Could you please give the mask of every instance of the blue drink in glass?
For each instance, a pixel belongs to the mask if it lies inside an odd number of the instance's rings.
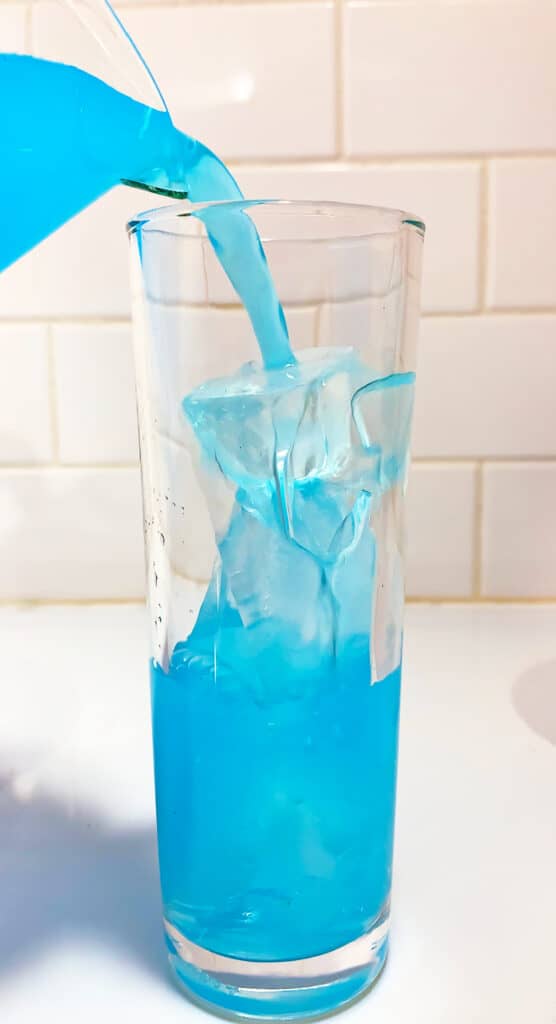
[[[153,647],[152,694],[159,848],[166,935],[172,967],[192,997],[221,1011],[247,1017],[291,1019],[318,1015],[354,999],[378,977],[387,953],[393,841],[402,638],[403,568],[400,531],[414,392],[412,333],[417,318],[418,262],[423,226],[395,211],[287,204],[244,204],[240,213],[259,229],[279,298],[285,297],[291,358],[268,360],[244,313],[222,286],[209,240],[222,225],[205,221],[205,212],[177,207],[134,221],[138,386]],[[313,257],[314,344],[297,345],[300,302]],[[348,296],[361,261],[365,268],[353,301]],[[220,208],[216,219],[237,216],[238,204]],[[338,274],[338,301],[330,302],[331,276]],[[341,336],[347,312],[353,334]]]
[[[152,694],[159,847],[166,935],[171,965],[190,996],[219,1011],[247,1017],[291,1019],[318,1015],[352,1000],[378,977],[387,954],[400,686],[403,588],[400,530],[412,411],[422,223],[397,211],[327,205],[247,203],[229,171],[206,147],[176,129],[167,110],[142,104],[75,66],[2,53],[0,79],[8,98],[2,121],[3,181],[11,200],[0,250],[1,271],[107,190],[122,182],[195,201],[229,200],[218,206],[178,206],[136,218],[129,227],[133,242],[137,373],[150,606],[153,629]],[[29,203],[38,181],[48,202]]]

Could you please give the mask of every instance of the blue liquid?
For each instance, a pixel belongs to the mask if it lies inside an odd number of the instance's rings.
[[[133,183],[149,190],[198,202],[241,199],[241,192],[229,171],[204,145],[176,129],[167,111],[149,108],[75,67],[21,55],[0,54],[0,83],[3,99],[0,126],[0,186],[4,200],[3,230],[0,240],[0,272],[88,205],[121,182]],[[219,259],[250,315],[265,363],[270,366],[293,361],[285,322],[253,223],[239,208],[222,217],[207,212],[203,217]]]
[[[276,698],[263,701],[249,684],[250,666],[231,657],[230,668],[214,679],[210,671],[181,662],[177,650],[168,674],[153,665],[152,682],[160,868],[166,917],[188,938],[206,948],[232,957],[256,960],[289,960],[333,950],[370,930],[390,895],[400,671],[371,686],[367,644],[362,636],[346,651],[341,666],[296,676],[284,649],[268,651],[267,686]]]

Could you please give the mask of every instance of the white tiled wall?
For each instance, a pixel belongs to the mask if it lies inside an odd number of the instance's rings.
[[[333,157],[335,150],[336,103],[335,78],[334,6],[333,2],[288,4],[267,2],[263,4],[207,6],[199,4],[166,8],[161,26],[159,4],[127,12],[126,23],[156,73],[165,97],[176,96],[171,105],[176,122],[228,158],[252,159],[278,157]]]
[[[134,371],[131,330],[129,324],[57,324],[52,326],[55,406],[57,417],[58,458],[61,464],[114,464],[135,462],[138,457],[135,399],[133,385]]]
[[[121,0],[122,16],[156,70],[179,126],[203,139],[229,160],[246,194],[355,201],[403,206],[427,221],[421,341],[413,467],[409,495],[408,583],[412,596],[435,599],[556,599],[556,61],[556,4],[551,0],[449,0]],[[123,225],[129,215],[152,204],[148,197],[122,188],[105,197],[0,278],[0,600],[141,597],[143,577],[126,244]],[[0,51],[29,48],[70,61],[88,42],[71,31],[68,13],[31,0],[0,0]],[[311,340],[312,313],[300,313],[298,328]]]
[[[503,309],[522,307],[553,308],[555,303],[556,267],[556,157],[492,161],[489,177],[489,231],[492,242],[489,252],[488,300],[491,305]]]
[[[383,155],[498,154],[552,149],[556,141],[556,81],[553,70],[553,45],[556,32],[556,7],[551,0],[396,0],[381,2],[347,0],[345,15],[344,48],[345,64],[345,132],[347,151],[353,155]]]

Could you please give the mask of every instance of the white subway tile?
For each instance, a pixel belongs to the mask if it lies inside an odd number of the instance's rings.
[[[514,597],[535,598],[556,597],[556,464],[544,463],[511,463],[502,465],[486,465],[484,471],[483,514],[484,518],[482,582],[484,595],[488,597]]]
[[[314,305],[330,297],[344,298],[368,293],[369,279],[367,260],[355,251],[357,244],[365,248],[365,240],[357,240],[343,251],[320,240],[304,237],[302,245],[295,246],[286,238],[273,236],[272,229],[267,230],[259,223],[260,234],[264,241],[265,254],[274,288],[283,306],[293,308],[298,305]],[[204,239],[204,275],[206,286],[206,297],[211,304],[218,306],[239,304],[238,295],[220,263],[216,258],[209,241]],[[391,239],[382,237],[382,248],[392,248]],[[183,279],[179,290],[185,292]]]
[[[407,535],[407,592],[409,597],[453,598],[470,596],[472,592],[473,576],[475,487],[476,469],[471,465],[424,465],[414,464],[411,470],[408,492]]]
[[[245,156],[332,155],[335,143],[334,30],[334,3],[327,0],[319,3],[224,5],[168,5],[157,3],[123,9],[122,20],[149,63],[169,105],[175,123],[187,133],[197,137],[223,155]],[[161,100],[128,45],[121,44],[114,61],[114,41],[105,49],[99,46],[93,34],[85,29],[69,6],[44,2],[33,10],[34,51],[41,56],[76,64],[136,98],[159,109]]]
[[[556,65],[552,54],[556,35],[556,7],[551,0],[529,3],[518,0],[470,2],[461,0],[414,3],[354,2],[345,9],[345,103],[347,148],[350,154],[403,154],[497,152],[549,149],[556,145]]]
[[[224,508],[225,522],[229,519],[233,497],[233,490],[213,484],[210,512],[203,490],[197,463],[197,454],[180,444],[176,444],[166,438],[158,438],[160,457],[158,484],[163,499],[158,509],[165,537],[165,547],[172,571],[189,580],[206,582],[210,579],[217,552],[211,515],[215,514],[221,488],[229,499]]]
[[[0,316],[5,317],[41,316],[46,317],[127,316],[130,308],[130,290],[125,223],[130,216],[149,205],[150,197],[131,189],[119,188],[109,193],[80,214],[0,275]]]
[[[25,40],[25,7],[17,4],[0,4],[0,43],[1,51],[5,53],[22,53],[26,52]]]
[[[401,369],[415,371],[415,350],[412,337],[418,327],[414,317],[410,317],[410,336],[405,337],[402,349],[401,342],[405,314],[409,311],[410,302],[404,292],[396,289],[386,296],[333,303],[323,303],[318,312],[318,342],[321,347],[349,346],[355,350],[375,377],[382,377]]]
[[[125,11],[125,23],[153,69],[179,128],[200,139],[224,157],[303,156],[325,156],[333,154],[335,129],[334,50],[334,4],[312,3],[166,7]]]
[[[142,522],[139,471],[134,469],[92,470],[47,469],[41,470],[0,471],[0,599],[139,598],[144,592],[144,563],[142,551]]]
[[[528,457],[556,455],[556,403],[554,399],[556,354],[556,315],[516,316],[502,315],[457,318],[441,317],[422,321],[420,334],[416,396],[414,452],[418,456],[469,457]]]
[[[31,5],[31,26],[32,52],[39,57],[80,67],[121,91],[146,104],[162,110],[162,103],[150,78],[141,66],[132,47],[120,31],[111,31],[104,4],[74,5],[53,0],[41,0]],[[82,11],[85,16],[85,22],[78,17],[76,10]]]
[[[37,325],[0,325],[0,464],[21,464],[47,462],[53,455],[49,401],[47,328]]]
[[[289,168],[272,167],[251,169],[239,167],[236,172],[237,180],[248,198],[280,198],[317,201],[328,200],[389,206],[407,210],[424,219],[426,226],[422,303],[426,311],[472,311],[477,305],[479,239],[479,171],[476,163],[461,164],[355,167],[349,165]]]
[[[207,260],[207,250],[211,248],[208,239],[191,238],[189,234],[178,244],[175,235],[166,230],[145,230],[137,229],[131,242],[132,255],[131,268],[132,303],[136,295],[141,302],[144,294],[152,301],[167,305],[185,304],[202,305],[208,301]],[[188,229],[196,222],[191,217],[188,222]],[[136,258],[140,247],[140,259]],[[231,286],[225,277],[229,290]]]
[[[304,239],[303,244],[298,247],[287,241],[269,241],[265,243],[265,252],[275,290],[284,306],[311,305],[331,301],[344,301],[370,295],[383,295],[399,286],[401,274],[401,245],[395,236],[380,232],[371,238],[350,239],[347,244],[329,244],[324,240]],[[213,258],[207,265],[206,273],[209,300],[217,305],[237,301],[237,295],[223,270]]]
[[[72,463],[101,463],[136,461],[138,457],[133,358],[130,327],[125,325],[86,325],[68,324],[53,327],[53,336],[60,461]]]
[[[285,312],[291,343],[294,351],[313,346],[316,342],[316,309],[309,307],[304,308],[300,307],[289,307],[285,306]]]
[[[332,347],[348,345],[356,349],[373,368],[381,372],[388,373],[387,358],[383,360],[382,355],[390,350],[395,350],[395,325],[397,317],[397,302],[393,303],[391,319],[387,316],[387,303],[381,298],[366,298],[338,303],[325,303],[320,307],[318,321],[318,342],[321,347]]]
[[[492,161],[490,172],[489,275],[488,303],[496,307],[556,307],[556,158]]]

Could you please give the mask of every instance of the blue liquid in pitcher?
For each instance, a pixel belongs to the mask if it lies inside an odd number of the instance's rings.
[[[134,183],[152,191],[198,202],[241,199],[241,193],[230,171],[204,145],[176,129],[167,111],[145,106],[76,67],[23,55],[0,54],[0,83],[3,99],[0,121],[0,186],[4,200],[3,230],[0,239],[0,272],[96,199],[121,182]],[[241,210],[215,220],[208,212],[205,219],[220,261],[248,311],[266,364],[280,365],[292,359],[285,322],[254,224]]]
[[[385,495],[402,484],[406,467],[413,386],[412,374],[377,380],[352,349],[310,352],[296,362],[257,232],[240,205],[227,214],[201,214],[219,258],[248,312],[261,350],[262,367],[247,366],[226,381],[210,381],[183,399],[183,415],[192,426],[198,447],[198,468],[210,509],[214,478],[223,476],[235,494],[228,524],[217,540],[218,558],[192,633],[175,646],[166,665],[152,668],[154,738],[161,875],[166,920],[187,939],[235,959],[288,960],[324,953],[366,933],[383,913],[390,891],[400,673],[399,663],[371,685],[370,627],[376,602],[377,552],[372,522]],[[1,55],[0,74],[3,91],[1,174],[5,213],[0,249],[0,270],[122,180],[196,202],[242,198],[230,173],[205,146],[176,130],[167,112],[145,107],[76,68],[27,57]],[[371,437],[375,423],[382,423],[382,435]]]

